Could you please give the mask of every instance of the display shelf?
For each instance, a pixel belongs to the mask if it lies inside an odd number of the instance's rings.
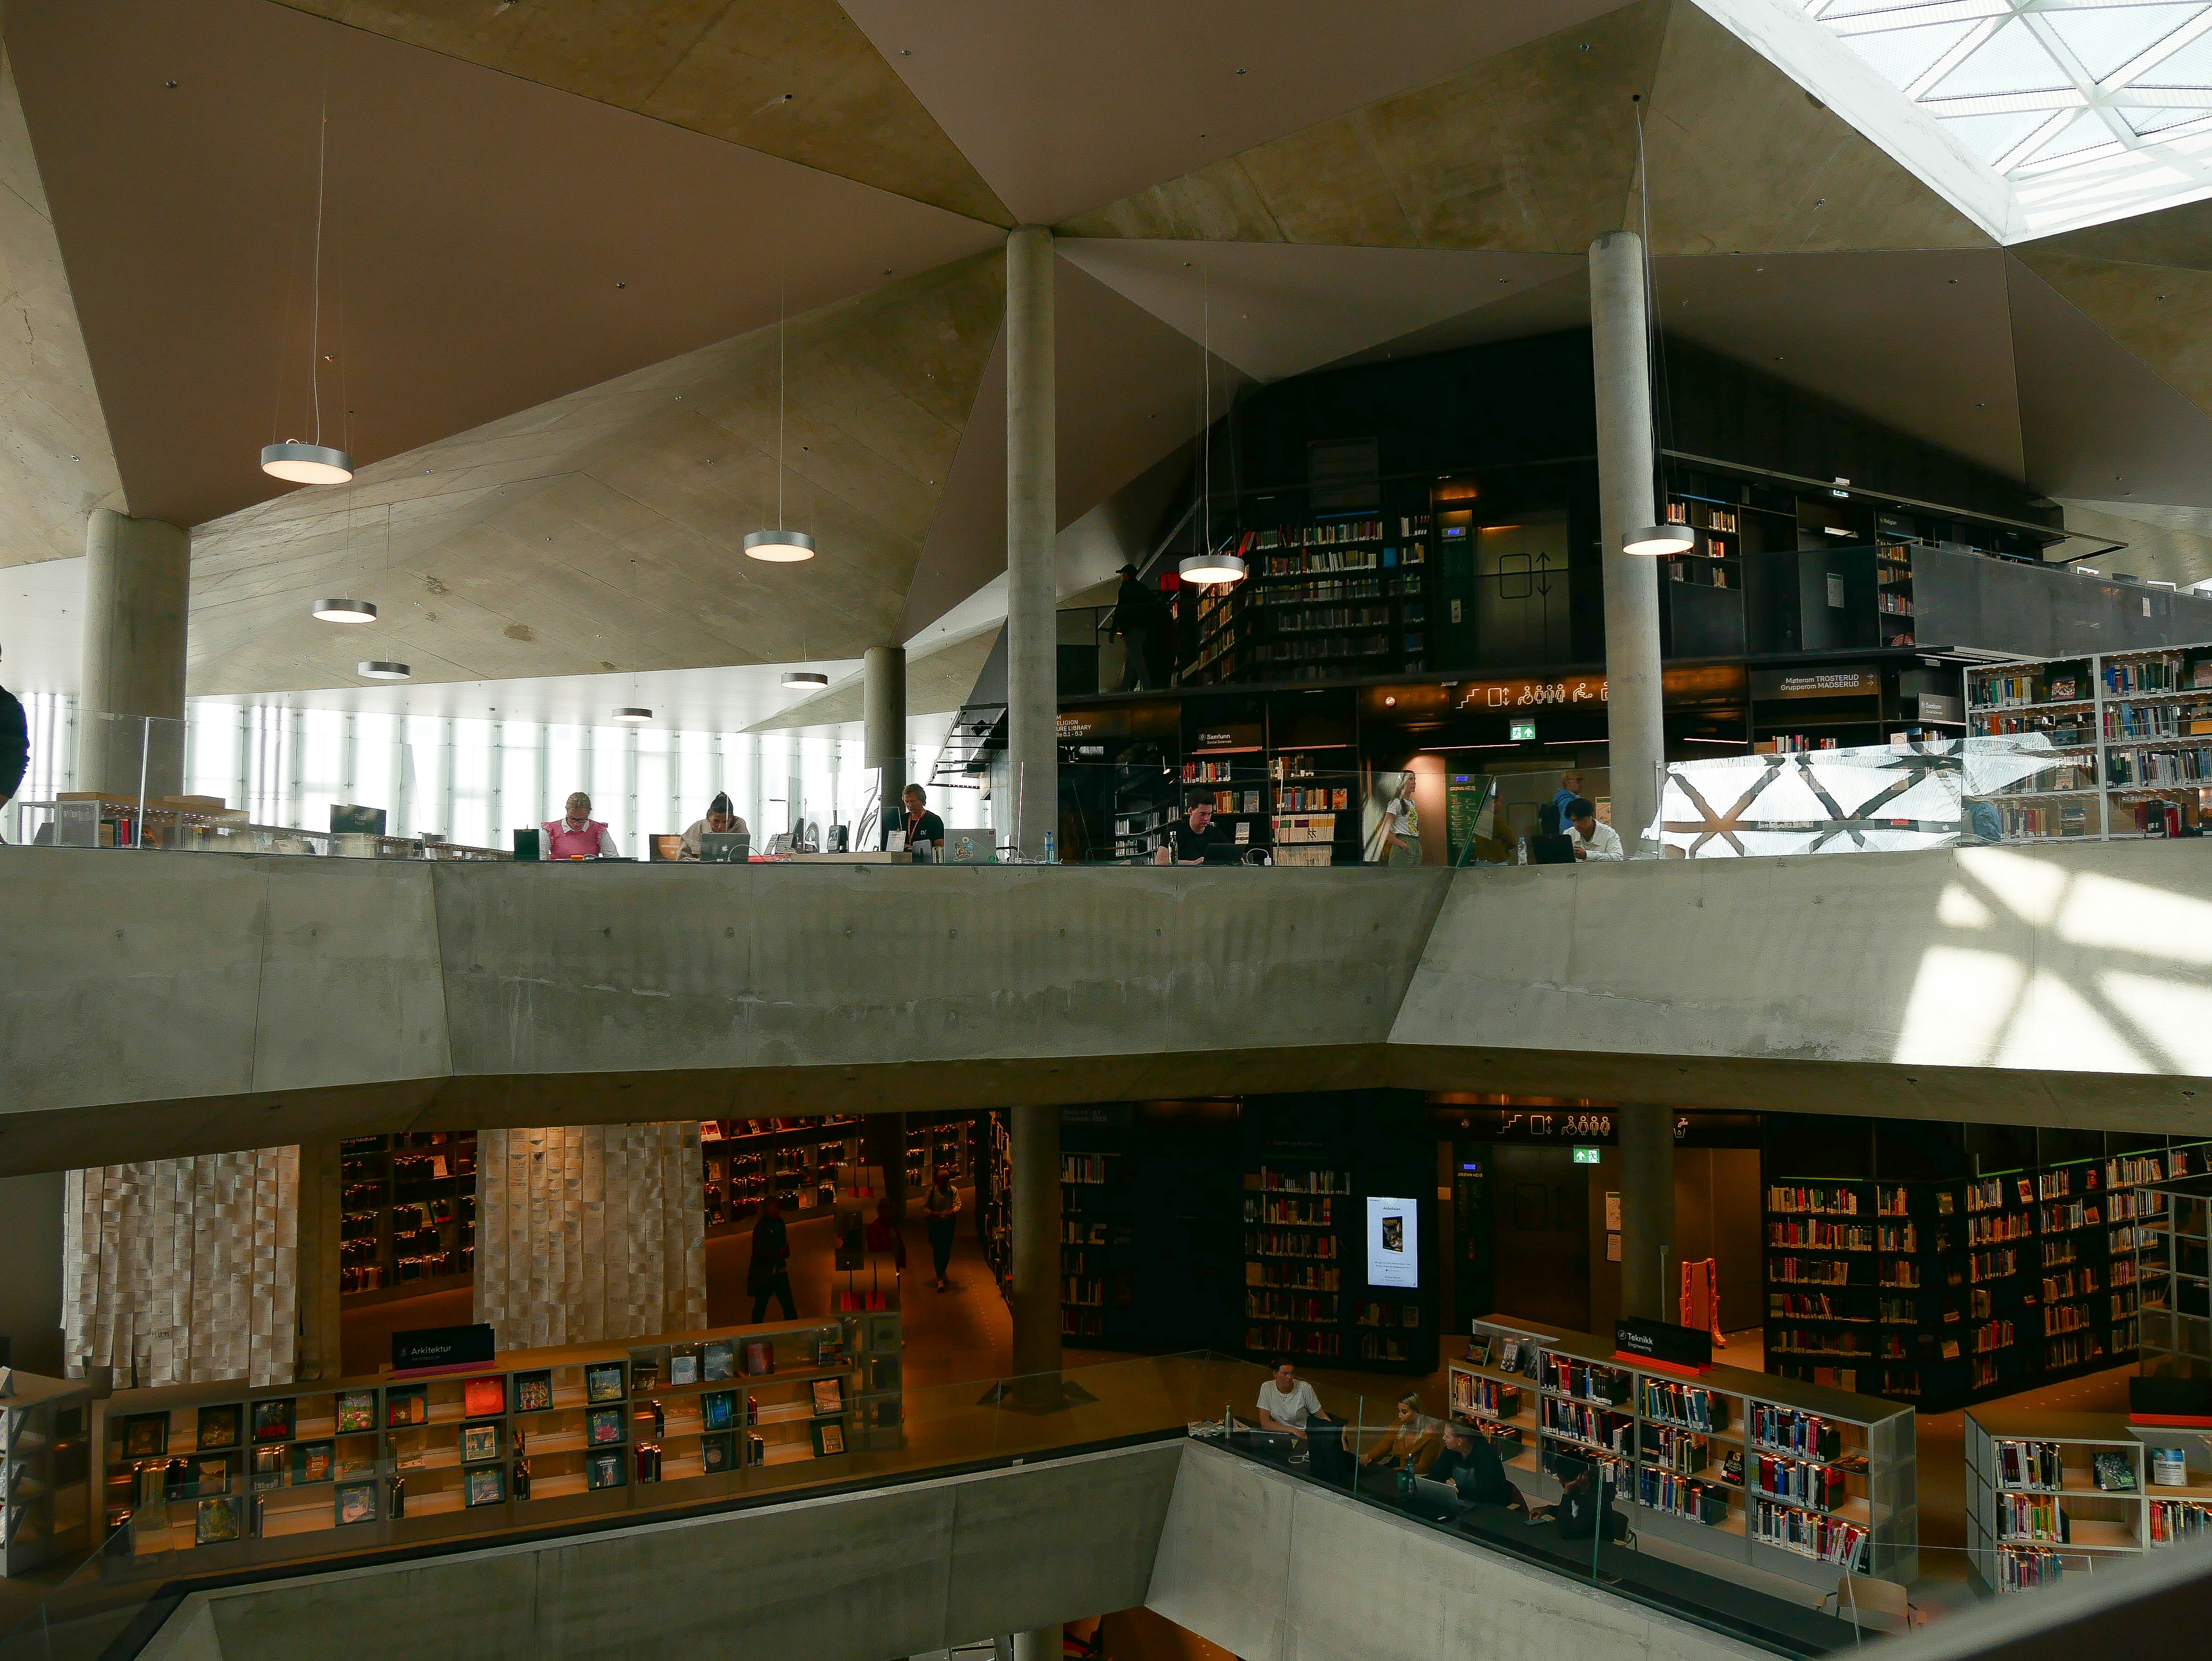
[[[2162,1378],[2212,1379],[2212,1175],[2198,1174],[2146,1182],[2139,1191],[2148,1205],[2129,1226],[2136,1244],[2141,1351],[2144,1372]]]
[[[1468,1358],[1447,1362],[1447,1411],[1491,1433],[1518,1431],[1528,1444],[1504,1462],[1540,1500],[1556,1496],[1553,1450],[1594,1454],[1607,1467],[1641,1528],[1738,1566],[1780,1573],[1809,1585],[1831,1586],[1838,1567],[1907,1583],[1916,1576],[1917,1524],[1914,1418],[1911,1409],[1783,1378],[1718,1366],[1692,1378],[1624,1360],[1601,1339],[1492,1317],[1474,1322]],[[1822,1472],[1796,1495],[1787,1490],[1793,1472]]]
[[[2197,1469],[2185,1485],[2162,1486],[2154,1482],[2150,1450],[2158,1445],[2156,1430],[2134,1427],[2122,1415],[2051,1412],[1996,1406],[1969,1409],[1965,1417],[1967,1548],[1974,1573],[1986,1588],[2002,1594],[2051,1584],[2073,1571],[2092,1568],[2100,1560],[2143,1554],[2172,1542],[2179,1534],[2212,1526],[2212,1509],[2199,1496],[2212,1494],[2212,1475]]]
[[[480,1371],[412,1377],[389,1373],[313,1386],[185,1385],[115,1393],[106,1413],[100,1482],[109,1526],[129,1524],[136,1556],[379,1522],[397,1539],[416,1520],[491,1511],[494,1523],[529,1522],[536,1503],[557,1497],[676,1481],[714,1481],[751,1466],[903,1445],[900,1316],[892,1311],[719,1329],[632,1342],[504,1353]]]
[[[342,1301],[349,1306],[466,1286],[472,1274],[477,1205],[476,1133],[438,1131],[348,1138],[340,1144],[341,1209],[339,1259]]]
[[[1133,1194],[1126,1135],[1109,1112],[1079,1110],[1062,1112],[1059,1224],[1062,1340],[1072,1344],[1131,1349],[1139,1344],[1133,1310],[1136,1264]]]
[[[2031,842],[2094,837],[2104,840],[2195,831],[2212,801],[2212,644],[2044,660],[2026,659],[1966,671],[1966,695],[1970,735],[2063,733],[2068,742],[2052,746],[2053,757],[2084,755],[2090,782],[2066,790],[2008,788],[1970,796],[1970,800],[1991,802],[2069,799],[2094,800],[2094,821],[2030,809],[1999,817],[2005,840]],[[2089,731],[2060,721],[2062,714],[2087,718]]]

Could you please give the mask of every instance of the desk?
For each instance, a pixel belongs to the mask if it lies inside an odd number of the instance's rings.
[[[913,863],[912,855],[908,852],[858,851],[840,853],[804,853],[770,856],[770,862],[815,863],[848,865],[891,865]]]

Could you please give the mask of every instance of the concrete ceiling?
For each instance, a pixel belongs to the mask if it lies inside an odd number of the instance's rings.
[[[4,21],[24,117],[0,101],[0,259],[18,295],[0,304],[0,563],[75,554],[85,508],[103,501],[196,526],[192,691],[240,696],[344,684],[365,641],[455,686],[851,658],[886,639],[951,654],[1004,611],[1001,227],[1017,218],[1059,226],[1060,510],[1064,597],[1146,543],[1179,480],[1202,397],[1317,368],[1579,326],[1588,318],[1580,257],[1595,234],[1644,222],[1636,124],[1641,99],[1659,299],[1668,330],[2070,501],[2212,505],[2212,206],[2200,204],[2001,252],[1972,221],[1692,0],[1410,0],[1355,9],[1304,0],[1036,7],[828,0],[206,0],[189,9],[147,0],[15,0]],[[325,429],[368,465],[350,492],[272,494],[254,452],[306,423],[314,136],[326,92],[331,147],[322,332]],[[743,561],[735,541],[775,511],[773,327],[781,289],[790,319],[788,515],[822,538],[821,559],[779,571]],[[313,624],[307,599],[362,590],[386,608],[374,631]]]

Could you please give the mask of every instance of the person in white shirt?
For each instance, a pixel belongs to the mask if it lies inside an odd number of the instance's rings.
[[[1577,798],[1568,806],[1569,833],[1577,861],[1622,861],[1625,857],[1621,839],[1612,826],[1597,820],[1594,804],[1587,798]]]
[[[1310,1383],[1297,1378],[1292,1361],[1286,1358],[1279,1361],[1270,1378],[1262,1384],[1258,1392],[1257,1405],[1263,1430],[1286,1432],[1302,1440],[1305,1439],[1307,1421],[1323,1410]]]

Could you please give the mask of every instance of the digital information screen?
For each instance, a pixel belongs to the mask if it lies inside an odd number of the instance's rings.
[[[1366,1201],[1366,1277],[1369,1287],[1403,1289],[1419,1289],[1417,1200],[1410,1198],[1391,1198],[1370,1196]]]

